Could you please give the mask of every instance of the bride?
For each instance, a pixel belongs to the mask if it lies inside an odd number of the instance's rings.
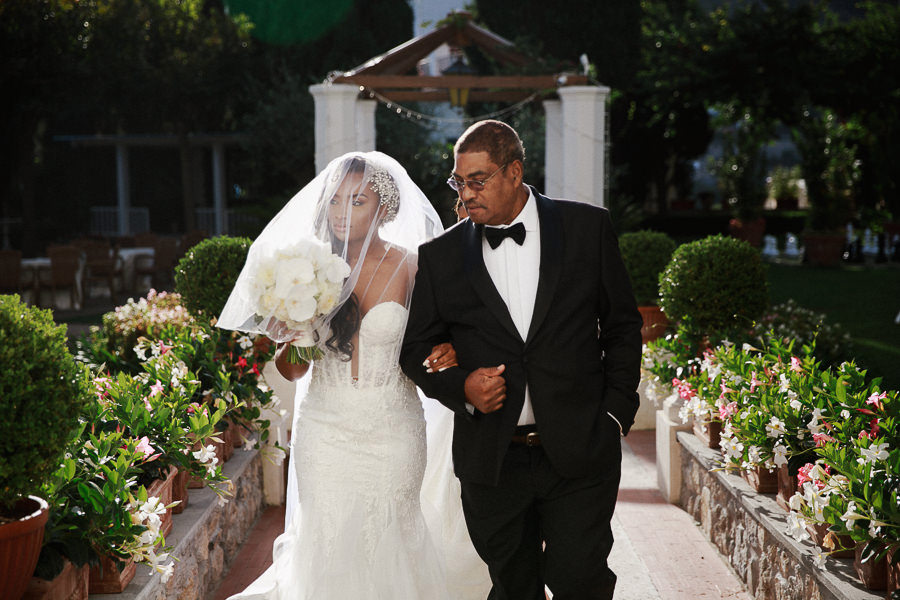
[[[221,327],[263,333],[279,342],[290,342],[297,334],[270,320],[259,325],[252,291],[262,253],[306,239],[323,241],[351,267],[335,309],[317,322],[316,336],[325,356],[311,364],[289,364],[285,343],[276,352],[276,366],[287,379],[295,380],[309,373],[308,392],[295,402],[291,465],[286,531],[275,541],[272,567],[233,600],[382,599],[415,600],[485,598],[491,586],[486,569],[473,550],[463,521],[458,486],[450,465],[451,414],[429,398],[421,401],[414,384],[401,373],[398,359],[416,267],[416,247],[443,230],[432,206],[399,163],[382,153],[351,153],[334,160],[284,207],[252,245],[246,262],[217,325]],[[455,354],[449,344],[441,344],[427,360],[433,371],[455,365]],[[426,410],[428,414],[428,447],[426,452]]]

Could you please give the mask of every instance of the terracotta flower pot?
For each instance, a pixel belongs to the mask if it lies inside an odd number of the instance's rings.
[[[833,234],[829,233],[803,233],[807,263],[813,266],[835,266],[840,262],[845,243],[845,238],[843,234],[837,233]]]
[[[755,247],[760,247],[762,243],[766,223],[764,217],[759,217],[746,221],[736,218],[729,220],[729,232],[731,236],[744,241]]]
[[[180,514],[188,506],[189,498],[188,486],[189,474],[185,471],[177,470],[172,485],[172,501],[179,501],[179,503],[172,508],[172,514]]]
[[[169,470],[165,478],[154,480],[147,489],[148,497],[153,496],[158,497],[161,505],[167,505],[172,503],[173,499],[173,486],[177,470],[173,465]],[[167,537],[173,525],[171,508],[167,508],[161,518],[162,524],[160,529],[163,535]]]
[[[719,449],[719,445],[722,428],[722,423],[719,421],[712,421],[707,423],[703,423],[695,419],[693,423],[693,431],[696,436],[703,441],[710,449]]]
[[[44,536],[44,528],[49,516],[49,506],[46,501],[35,496],[29,496],[18,501],[9,515],[3,515],[12,520],[0,526],[0,598],[7,600],[19,600],[28,586],[38,560]]]
[[[89,594],[115,594],[123,592],[136,574],[136,564],[131,558],[124,563],[120,572],[115,560],[107,556],[101,556],[99,565],[90,566],[89,577]]]
[[[36,577],[32,578],[22,600],[87,600],[89,585],[89,568],[87,564],[77,567],[67,560],[63,569],[54,579],[49,581]]]
[[[853,558],[855,543],[849,536],[843,535],[839,535],[829,531],[829,526],[823,523],[814,524],[807,524],[806,529],[810,536],[812,542],[817,546],[831,553],[830,556],[834,558]],[[826,539],[829,535],[833,536],[832,543],[827,543]],[[844,548],[843,550],[833,551],[837,547]]]
[[[645,306],[637,306],[643,320],[643,325],[641,329],[642,341],[644,343],[655,340],[663,336],[669,324],[669,320],[658,306],[649,305]]]
[[[757,467],[751,471],[745,470],[741,471],[742,476],[751,486],[757,493],[767,494],[776,493],[778,488],[778,478],[777,471],[770,471],[764,467]]]
[[[900,590],[900,563],[894,563],[894,557],[899,548],[895,546],[891,546],[886,556],[887,560],[886,570],[887,568],[887,585],[886,589],[887,593],[886,598],[890,598],[893,591]]]
[[[862,543],[856,546],[854,557],[854,566],[857,576],[866,588],[870,590],[885,590],[887,586],[887,574],[886,561],[883,557],[876,561],[874,557],[863,563],[861,562],[862,550],[866,544]]]
[[[790,498],[796,493],[797,489],[796,477],[791,475],[787,465],[782,465],[776,470],[777,482],[777,488],[776,503],[786,511],[790,511],[789,502]]]

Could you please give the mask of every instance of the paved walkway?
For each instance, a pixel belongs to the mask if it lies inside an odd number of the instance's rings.
[[[655,431],[632,431],[623,443],[623,471],[617,506],[612,525],[616,541],[610,559],[610,566],[618,575],[616,600],[751,600],[740,581],[686,512],[664,500],[657,490],[655,464]],[[272,541],[282,532],[284,507],[271,507],[264,512],[213,598],[223,600],[245,587],[270,565]]]

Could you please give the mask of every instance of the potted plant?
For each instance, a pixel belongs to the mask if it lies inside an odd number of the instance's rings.
[[[642,341],[646,343],[662,336],[669,322],[658,305],[659,291],[659,278],[669,261],[676,247],[675,242],[666,233],[644,230],[622,234],[619,239],[620,251],[631,280],[632,286],[644,324],[642,328]]]
[[[807,108],[799,125],[793,130],[792,134],[801,156],[801,169],[806,186],[810,206],[803,236],[806,249],[806,259],[810,265],[833,266],[839,263],[845,244],[843,228],[850,219],[853,212],[853,188],[859,180],[861,172],[856,150],[857,126],[851,122],[841,122],[833,112],[827,110]]]
[[[770,192],[776,203],[777,210],[784,211],[793,210],[797,210],[799,206],[799,195],[800,191],[799,182],[801,175],[799,164],[791,167],[778,166],[772,172],[770,180]]]
[[[58,465],[69,441],[76,433],[79,412],[88,400],[87,372],[70,354],[66,345],[65,327],[54,324],[51,311],[29,307],[14,296],[0,296],[0,413],[3,417],[0,421],[0,563],[8,567],[0,571],[0,597],[18,600],[27,586],[37,562],[48,514],[48,503],[36,495]]]
[[[752,116],[750,109],[743,109],[731,103],[719,107],[716,121],[721,128],[722,146],[722,155],[714,164],[726,204],[732,209],[733,217],[729,222],[729,233],[736,238],[746,241],[754,247],[760,247],[765,229],[765,221],[762,215],[763,207],[767,196],[766,181],[767,164],[764,147],[773,137],[773,128],[771,124]]]
[[[715,235],[678,246],[660,278],[659,304],[670,320],[683,324],[688,332],[699,337],[715,335],[727,337],[736,329],[747,330],[768,306],[768,289],[765,268],[758,251],[745,242],[722,235]]]
[[[203,316],[207,320],[218,317],[225,305],[244,264],[252,241],[245,237],[218,236],[203,241],[191,248],[179,262],[175,270],[175,287],[188,311],[197,317]]]

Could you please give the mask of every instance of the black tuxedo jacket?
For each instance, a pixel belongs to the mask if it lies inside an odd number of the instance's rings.
[[[420,247],[418,267],[401,357],[401,368],[426,393],[455,412],[453,457],[455,471],[460,480],[495,485],[523,405],[526,381],[529,387],[536,422],[547,457],[562,476],[571,478],[589,475],[618,457],[619,427],[606,412],[615,416],[626,434],[637,410],[642,323],[607,210],[582,203],[548,199],[534,191],[539,216],[541,241],[540,274],[532,319],[526,340],[522,339],[485,266],[482,253],[482,228],[466,219]],[[488,414],[467,412],[463,382],[472,370],[504,364],[507,397],[501,410]],[[452,341],[460,366],[429,375],[422,364],[435,343]]]

